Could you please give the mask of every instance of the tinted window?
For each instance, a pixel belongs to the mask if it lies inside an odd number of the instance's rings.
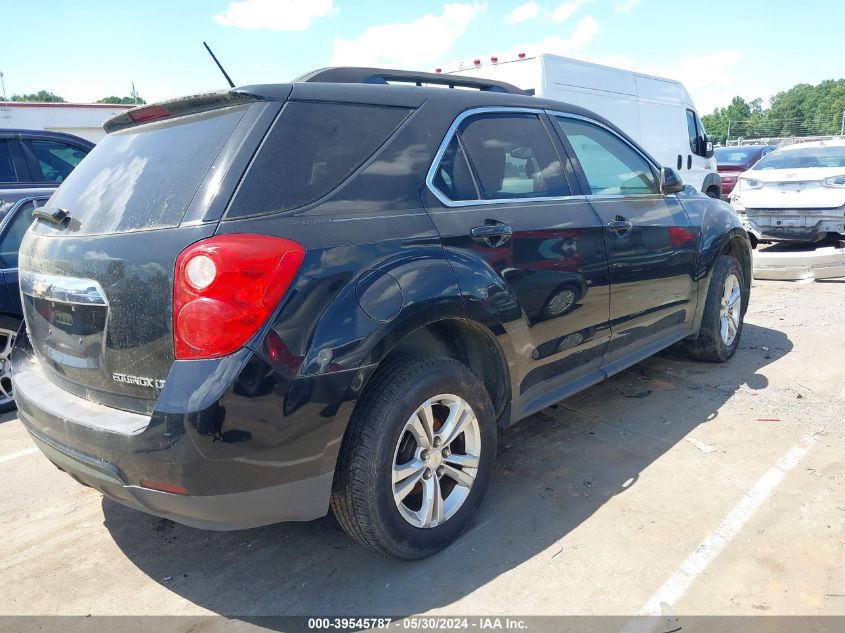
[[[29,144],[38,161],[42,175],[42,180],[50,182],[62,182],[88,153],[88,151],[63,143],[45,140],[30,140]]]
[[[773,169],[788,169],[818,167],[845,167],[845,144],[840,146],[814,147],[807,147],[796,149],[787,149],[772,153],[762,159],[754,166],[754,170]]]
[[[741,165],[748,161],[760,149],[756,147],[725,147],[715,149],[714,152],[717,163],[727,165]]]
[[[537,115],[496,113],[471,116],[464,121],[458,129],[476,175],[483,199],[561,196],[570,194],[563,175],[563,169],[548,133]]]
[[[217,155],[244,114],[246,106],[238,106],[149,124],[108,134],[73,171],[51,199],[52,206],[68,209],[74,221],[80,221],[80,233],[107,233],[169,227],[178,225]]]
[[[436,188],[450,199],[455,201],[472,200],[479,199],[468,165],[464,152],[457,137],[453,137],[444,154],[433,181]]]
[[[697,131],[695,115],[692,111],[688,110],[686,111],[687,117],[688,132],[690,149],[694,153],[696,153],[697,149],[698,129]]]
[[[9,143],[7,140],[0,139],[0,182],[17,182],[17,177],[12,159]]]
[[[629,145],[617,136],[601,127],[586,122],[560,117],[557,121],[572,146],[593,194],[612,194],[619,195],[658,193],[658,184],[649,163]]]
[[[229,217],[287,210],[303,206],[319,199],[338,187],[380,147],[410,113],[410,109],[352,104],[291,102],[284,107],[249,169],[228,213]]]
[[[33,221],[32,213],[36,206],[34,202],[30,201],[21,205],[16,214],[7,227],[5,232],[0,240],[0,268],[17,268],[18,264],[18,253],[20,245],[27,230]]]

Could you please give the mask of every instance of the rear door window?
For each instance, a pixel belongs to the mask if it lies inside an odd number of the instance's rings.
[[[243,116],[248,106],[235,106],[143,125],[108,134],[70,174],[51,199],[51,206],[65,209],[70,213],[73,224],[79,222],[77,234],[101,234],[173,227],[178,225],[220,151]],[[38,225],[37,231],[48,230]]]
[[[562,117],[555,117],[558,124],[570,143],[591,189],[593,195],[618,195],[655,194],[660,191],[653,171],[645,158],[620,138],[603,128],[584,121]]]
[[[461,123],[458,132],[465,147],[477,178],[482,199],[488,200],[499,199],[565,196],[570,194],[559,158],[552,142],[538,115],[526,113],[491,113],[471,116]]]
[[[450,200],[456,201],[478,200],[478,195],[466,157],[457,136],[454,136],[446,149],[433,179],[434,186]]]
[[[295,209],[318,200],[339,187],[379,149],[410,113],[410,109],[369,105],[333,103],[291,102],[286,104],[250,166],[227,214],[229,218]]]
[[[0,183],[14,183],[18,181],[11,152],[11,149],[9,141],[5,139],[0,139]]]
[[[18,267],[18,256],[20,245],[27,230],[33,222],[33,218],[32,214],[36,207],[35,201],[27,201],[18,208],[15,216],[9,220],[9,223],[0,238],[0,268],[6,269]]]
[[[89,151],[71,145],[55,141],[36,139],[32,139],[27,142],[35,157],[41,172],[41,181],[60,183],[64,181],[71,172],[87,154]]]

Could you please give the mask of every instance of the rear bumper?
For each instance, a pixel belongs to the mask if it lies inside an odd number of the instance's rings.
[[[194,496],[167,493],[129,484],[122,480],[118,469],[111,464],[77,453],[38,436],[30,429],[35,444],[53,464],[83,484],[96,489],[109,498],[131,508],[193,527],[211,530],[231,530],[251,528],[283,521],[309,520],[325,515],[332,481],[331,472],[310,479],[243,492],[208,496]]]
[[[845,248],[830,246],[801,247],[780,244],[775,246],[760,250],[754,255],[754,278],[769,280],[798,280],[823,279],[845,277]]]
[[[736,177],[732,178],[733,179],[722,176],[721,183],[721,192],[723,198],[727,199],[733,191],[737,183]]]
[[[822,239],[829,233],[845,234],[845,209],[836,209],[780,210],[774,211],[746,210],[746,215],[749,225],[765,239],[792,241],[814,242]]]
[[[311,520],[327,514],[335,461],[353,402],[346,397],[354,371],[294,380],[284,380],[260,358],[248,350],[216,362],[215,378],[231,372],[233,381],[220,387],[223,392],[203,402],[196,392],[180,395],[181,401],[201,405],[173,411],[176,400],[163,391],[151,417],[125,412],[81,398],[56,386],[44,373],[25,342],[13,352],[14,388],[21,420],[42,452],[60,469],[119,503],[193,527],[218,530],[244,529],[284,521]],[[176,494],[153,489],[148,481],[186,488],[189,494]],[[186,369],[174,366],[172,385],[185,385],[174,373],[187,369],[196,372],[197,364]]]

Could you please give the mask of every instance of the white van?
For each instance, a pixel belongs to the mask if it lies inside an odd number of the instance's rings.
[[[461,64],[457,69],[437,70],[447,73],[481,77],[508,82],[536,95],[584,107],[600,114],[626,132],[664,166],[676,168],[684,182],[712,197],[720,198],[721,182],[717,170],[712,147],[689,94],[680,82],[548,54],[531,57],[521,53],[513,59],[492,58]]]

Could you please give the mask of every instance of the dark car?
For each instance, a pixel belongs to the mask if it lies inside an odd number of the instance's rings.
[[[93,149],[94,144],[87,140],[70,134],[36,130],[0,129],[0,190],[11,188],[55,188],[59,183],[63,182],[80,161]]]
[[[510,85],[478,79],[356,68],[318,70],[291,84],[251,86],[136,108],[105,123],[108,134],[40,211],[21,248],[21,280],[27,336],[19,336],[13,356],[14,383],[20,418],[42,451],[61,469],[123,504],[192,526],[226,530],[321,517],[331,509],[342,526],[360,542],[399,558],[420,558],[443,548],[467,527],[491,479],[496,432],[683,339],[694,358],[724,362],[737,350],[751,281],[751,251],[747,234],[728,205],[683,186],[675,171],[662,167],[610,122],[582,108],[530,96]]]
[[[714,154],[717,164],[717,170],[720,176],[722,185],[722,197],[727,199],[736,185],[739,174],[751,168],[763,157],[775,150],[775,146],[763,145],[749,145],[745,146],[722,147],[714,149]]]
[[[17,333],[23,319],[18,282],[18,251],[22,240],[33,219],[32,212],[46,202],[53,190],[36,189],[32,190],[0,190],[0,414],[15,408],[11,376],[11,354]]]

